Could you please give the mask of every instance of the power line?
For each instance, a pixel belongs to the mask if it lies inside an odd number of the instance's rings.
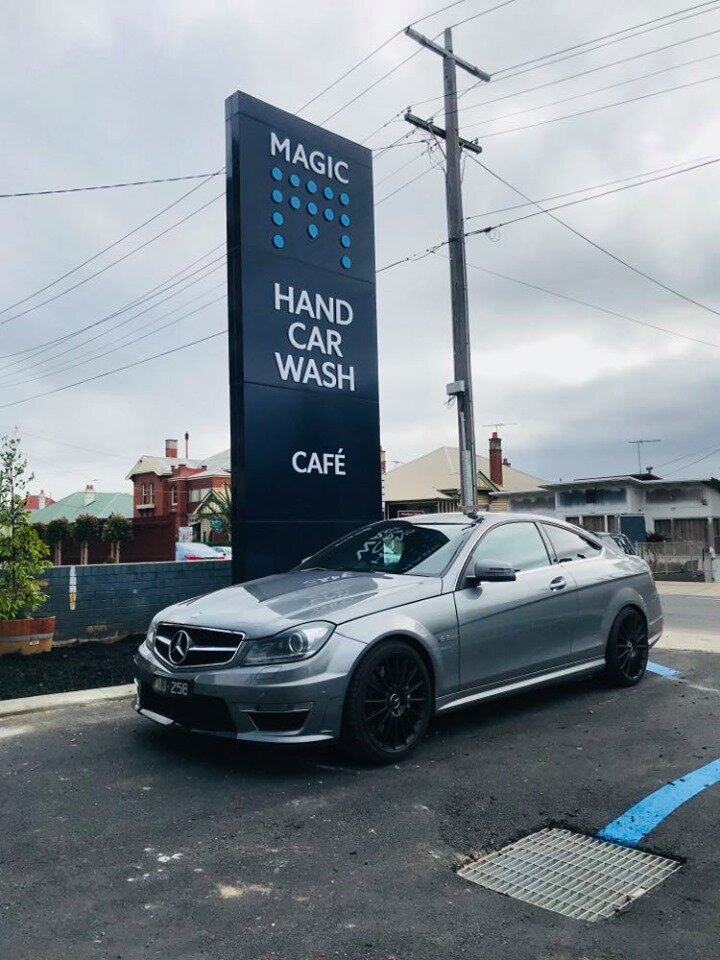
[[[641,178],[649,178],[656,174],[660,174],[681,168],[695,169],[689,164],[699,164],[706,160],[720,159],[720,155],[713,154],[676,163],[649,171],[588,186],[537,199],[536,203],[544,203],[587,192],[625,183],[634,180],[640,180],[635,186],[641,186],[654,180]],[[528,201],[521,203],[515,204],[468,216],[466,220],[476,219],[495,215],[535,205],[533,202]],[[598,194],[583,199],[590,200],[602,195]]]
[[[616,60],[562,77],[556,78],[534,86],[495,97],[462,107],[460,111],[466,114],[470,111],[494,103],[535,92],[539,90],[608,69],[615,66],[622,65],[662,52],[675,48],[700,39],[704,39],[719,34],[720,30],[713,30],[646,51]]]
[[[720,343],[708,341],[643,320],[592,303],[519,278],[508,275],[468,262],[468,266],[476,270],[508,281],[583,307],[657,331],[674,337],[705,346],[720,349]]]
[[[29,197],[97,191],[153,184],[168,183],[200,179],[208,179],[218,175],[218,173],[205,173],[201,174],[158,178],[125,182],[68,188],[49,189],[9,193],[0,193],[0,199]]]
[[[199,268],[183,277],[181,275],[225,245],[224,241],[175,273],[130,302],[103,317],[73,331],[51,340],[45,340],[36,346],[0,356],[0,360],[9,359],[23,355],[33,354],[37,355],[51,349],[54,345],[64,342],[100,325],[133,308],[163,293],[209,267],[214,263],[224,258],[224,254],[204,266]]]
[[[584,47],[614,38],[620,38],[616,42],[642,35],[667,26],[710,12],[717,8],[715,0],[704,0],[704,1],[640,23],[603,35],[524,61],[502,68],[493,73],[493,77],[523,68],[574,51],[579,51]],[[635,30],[642,31],[627,38],[621,35]],[[678,16],[692,11],[698,11],[685,17]],[[674,17],[679,17],[667,24],[660,21],[669,20]],[[653,27],[648,30],[640,29],[645,27]],[[581,51],[580,55],[589,51]],[[703,9],[711,6],[710,10]],[[594,45],[593,50],[599,48]]]
[[[618,36],[616,34],[635,30],[645,24],[639,24],[625,28],[621,31],[592,40],[548,54],[535,60],[548,59],[547,63],[543,63],[520,70],[515,73],[504,73],[514,68],[508,67],[492,73],[493,86],[499,82],[513,78],[543,67],[552,65],[610,46],[628,39],[633,39],[660,28],[673,25],[706,13],[716,12],[720,7],[715,6],[710,9],[699,11],[680,18],[669,23],[662,23],[626,37]],[[638,54],[572,75],[547,82],[525,91],[509,94],[505,97],[488,100],[472,106],[477,106],[524,93],[560,82],[578,77],[595,71],[604,69],[665,50],[680,44],[704,37],[706,33],[698,36],[689,38],[642,53]],[[442,96],[436,96],[420,101],[413,102],[415,107],[443,100]],[[479,85],[477,83],[473,83],[458,93],[459,99],[465,96]],[[585,50],[578,50],[579,47],[594,43],[599,40],[608,40],[608,43],[599,43],[595,46],[590,46]],[[578,51],[555,60],[549,60],[552,57],[571,51]],[[670,17],[695,8],[686,8],[671,14],[665,16]],[[707,0],[711,3],[717,3],[717,0]],[[652,24],[656,21],[646,21],[646,24]],[[708,4],[700,4],[701,7]],[[711,31],[708,35],[716,31]]]
[[[668,461],[658,464],[656,469],[660,469],[663,467],[698,455],[704,453],[710,449],[710,447],[714,447],[714,443],[693,452],[692,453],[676,457]],[[684,467],[680,469],[685,469]]]
[[[214,197],[162,231],[90,275],[48,298],[22,311],[0,321],[0,326],[27,315],[40,307],[52,302],[69,293],[110,269],[164,236],[196,215],[203,211],[213,203],[225,196],[224,192]]]
[[[538,207],[541,211],[545,213],[562,226],[597,250],[628,269],[652,283],[683,300],[719,317],[719,311],[684,294],[641,270],[612,252],[576,229],[566,222],[557,217],[546,208]],[[539,205],[520,190],[492,170],[472,155],[473,160],[489,174],[504,184],[520,196],[539,207]],[[476,233],[481,231],[472,231]]]
[[[98,380],[116,373],[125,371],[156,359],[161,358],[209,341],[228,332],[226,327],[224,329],[196,340],[181,345],[156,354],[78,381],[18,400],[13,401],[0,405],[0,410],[15,406],[64,391],[80,385]]]
[[[551,207],[540,207],[537,211],[491,226],[468,232],[465,236],[471,236],[492,231],[545,214],[550,214],[555,211],[618,193],[663,180],[715,164],[720,162],[720,156],[715,158],[656,176],[647,178],[637,183],[631,183],[601,192],[588,197],[584,197]],[[529,201],[521,206],[537,206],[545,201]],[[494,176],[491,170],[481,163],[480,165]],[[483,215],[474,215],[473,218]],[[525,195],[518,191],[519,195]]]
[[[57,445],[60,445],[90,453],[111,458],[121,459],[127,463],[128,457],[121,455],[78,445],[44,437],[17,427],[16,429],[23,435],[45,442]]]
[[[212,174],[204,181],[193,187],[176,200],[145,221],[135,228],[102,249],[78,265],[32,293],[0,310],[0,315],[4,314],[43,293],[50,288],[78,271],[130,237],[176,206],[193,193],[209,182],[212,177],[224,170],[224,166]]]
[[[488,133],[481,135],[485,140],[494,137],[535,128],[549,124],[592,114],[611,108],[645,100],[668,93],[720,79],[720,74],[714,76],[673,86],[662,90],[649,93],[611,103],[590,108],[565,115],[507,129]]]
[[[504,0],[504,2],[499,3],[492,7],[488,8],[457,22],[453,23],[450,28],[453,29],[460,26],[507,6],[516,1],[517,0]]]
[[[40,381],[102,358],[148,338],[180,322],[193,316],[226,298],[226,293],[186,313],[135,337],[127,334],[119,339],[128,341],[124,343],[119,343],[109,349],[99,352],[95,349],[89,352],[92,354],[64,366],[46,371],[40,375],[30,378],[24,378],[13,383],[0,385],[0,390],[8,390],[29,383]],[[221,284],[205,292],[202,296],[215,291],[225,284]],[[174,313],[188,304],[184,304],[169,313]],[[155,318],[157,322],[170,314],[166,314],[161,317]]]
[[[105,338],[109,333],[138,319],[168,300],[184,291],[187,287],[175,292],[164,300],[150,306],[128,318],[123,319],[108,329],[101,332],[79,344],[70,347],[53,355],[31,363],[22,370],[9,370],[1,380],[18,375],[25,375],[37,368],[59,359],[69,353],[71,354],[97,340]],[[205,296],[212,291],[204,291],[203,293],[184,302],[155,318],[150,322],[155,323],[185,308]],[[192,283],[188,287],[207,278],[225,265],[221,263]],[[42,376],[48,376],[60,371],[51,369]],[[15,386],[15,383],[3,385],[0,380],[0,387]],[[98,349],[93,347],[91,353]],[[80,354],[85,357],[88,354]]]
[[[720,453],[720,447],[717,447],[709,453],[701,457],[694,461],[666,474],[666,476],[672,476],[680,472],[688,469],[694,466],[698,463],[702,462],[719,453]]]
[[[558,105],[574,101],[629,84],[634,83],[685,67],[720,57],[720,52],[712,54],[696,58],[633,77],[624,79],[592,90],[562,98],[546,103],[536,105],[502,115],[486,118],[470,125],[468,129],[534,112]]]

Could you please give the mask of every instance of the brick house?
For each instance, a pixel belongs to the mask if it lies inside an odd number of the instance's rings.
[[[178,440],[166,439],[164,456],[142,455],[126,477],[133,482],[133,517],[153,517],[170,516],[174,518],[176,535],[178,528],[193,525],[193,515],[211,490],[224,490],[230,484],[230,451],[226,450],[202,460],[188,458],[186,437],[186,457],[178,457]]]

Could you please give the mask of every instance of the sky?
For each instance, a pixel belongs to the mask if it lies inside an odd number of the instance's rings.
[[[216,172],[224,163],[224,100],[238,88],[293,113],[394,34],[378,53],[300,112],[304,118],[375,148],[376,255],[379,268],[421,252],[447,237],[441,152],[401,119],[406,106],[442,125],[440,59],[398,31],[443,5],[442,0],[308,0],[295,6],[281,0],[158,0],[138,2],[28,0],[5,9],[0,44],[0,194]],[[720,273],[717,269],[718,165],[710,165],[556,212],[569,227],[696,304],[640,276],[544,214],[467,239],[471,335],[478,451],[485,454],[492,423],[501,423],[504,453],[516,468],[550,481],[637,471],[636,438],[662,440],[644,449],[643,464],[668,477],[720,475],[718,366],[720,362]],[[38,487],[58,498],[92,483],[100,490],[130,490],[126,474],[141,454],[163,454],[165,438],[190,434],[190,456],[202,458],[229,446],[227,343],[224,336],[85,384],[64,387],[217,332],[226,327],[223,178],[36,197],[0,199],[0,434],[18,431]],[[416,25],[431,37],[453,24],[455,52],[496,77],[461,96],[461,134],[483,145],[482,164],[532,198],[539,199],[720,155],[715,113],[720,81],[720,2],[681,14],[685,20],[539,66],[512,77],[514,66],[682,9],[678,0],[514,0],[481,17],[493,0],[466,0]],[[455,411],[446,404],[445,385],[453,379],[448,263],[443,250],[379,272],[377,289],[382,441],[390,466],[457,440]],[[522,202],[518,195],[471,160],[464,160],[463,191],[467,230],[495,225],[538,208],[497,211]],[[52,342],[113,313],[185,268],[194,284],[146,313],[127,311],[66,342]],[[542,122],[670,88],[669,92],[554,122]],[[115,242],[176,201],[180,202],[124,241]],[[460,90],[476,82],[459,73]],[[344,106],[377,79],[376,87]]]

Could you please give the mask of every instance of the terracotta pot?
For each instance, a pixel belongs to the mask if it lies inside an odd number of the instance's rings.
[[[0,656],[10,653],[19,652],[25,654],[32,654],[46,652],[52,648],[55,626],[55,616],[0,621]]]

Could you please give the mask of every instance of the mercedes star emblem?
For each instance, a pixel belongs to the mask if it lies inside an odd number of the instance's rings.
[[[175,665],[180,665],[186,660],[189,650],[192,645],[191,639],[187,631],[180,629],[172,637],[169,644],[168,655],[170,661]]]

